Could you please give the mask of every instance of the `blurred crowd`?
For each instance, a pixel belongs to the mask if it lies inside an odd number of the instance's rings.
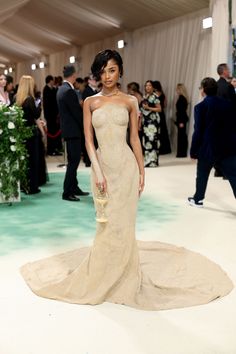
[[[48,75],[45,79],[45,85],[41,91],[37,90],[32,76],[23,75],[18,84],[14,85],[12,76],[0,74],[0,104],[11,105],[15,103],[23,109],[27,125],[32,127],[33,135],[26,143],[29,162],[29,171],[28,175],[29,187],[24,192],[28,194],[40,193],[39,187],[48,181],[45,156],[59,156],[66,152],[61,132],[61,120],[58,102],[58,91],[68,77]],[[137,98],[139,109],[139,135],[143,152],[145,167],[159,167],[159,155],[169,154],[173,148],[171,143],[168,125],[169,121],[166,117],[167,98],[159,80],[147,80],[142,90],[137,82],[131,82],[127,85],[126,92]],[[188,128],[190,99],[184,83],[178,83],[176,87],[175,108],[176,112],[174,122],[176,126],[177,137],[176,158],[188,157]],[[86,98],[99,92],[102,87],[91,75],[83,78],[75,76],[75,69],[73,73],[73,79],[70,83],[77,96],[77,103],[76,107],[77,113],[83,125],[83,103]],[[220,64],[217,69],[219,76],[216,95],[235,102],[236,98],[236,78],[230,76],[230,72],[227,64]],[[85,146],[84,133],[80,138],[82,160],[87,168],[91,165]],[[222,173],[216,165],[216,173],[222,177]],[[222,88],[227,86],[227,90]]]

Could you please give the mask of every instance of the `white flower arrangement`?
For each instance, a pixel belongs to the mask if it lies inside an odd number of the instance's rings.
[[[6,105],[0,105],[0,133],[1,137],[0,150],[0,199],[6,201],[13,200],[19,196],[19,182],[23,187],[27,187],[27,157],[27,151],[25,141],[32,136],[32,131],[31,127],[27,127],[23,118],[23,112],[21,108],[15,105],[11,107],[7,107]]]
[[[14,129],[15,128],[15,124],[13,122],[9,121],[8,124],[8,129]],[[9,114],[11,113],[9,112],[8,112]]]

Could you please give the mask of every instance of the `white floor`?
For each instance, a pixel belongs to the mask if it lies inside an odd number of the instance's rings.
[[[19,267],[28,261],[33,260],[61,251],[61,249],[39,249],[35,252],[19,251],[4,257],[0,257],[0,276],[1,280],[0,303],[0,354],[236,354],[236,291],[234,290],[224,298],[206,305],[189,308],[156,312],[147,312],[107,303],[97,306],[84,306],[67,304],[37,297],[28,289],[19,273]],[[187,205],[186,198],[194,193],[195,173],[195,164],[188,159],[177,159],[172,156],[164,156],[160,158],[161,167],[146,169],[146,185],[145,194],[176,206],[177,214],[173,219],[165,223],[157,230],[151,227],[147,230],[138,232],[137,238],[145,240],[157,240],[183,246],[200,253],[218,263],[228,274],[236,285],[236,203],[228,182],[220,178],[210,177],[204,209],[197,209]],[[51,158],[48,165],[50,171],[64,170],[56,167],[59,161]],[[78,242],[70,247],[79,246]]]

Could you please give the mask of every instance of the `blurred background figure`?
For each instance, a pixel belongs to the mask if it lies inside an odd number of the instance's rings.
[[[5,91],[6,83],[7,85],[6,76],[3,74],[1,74],[0,77],[0,104],[10,105],[10,101],[9,99],[8,92]]]
[[[160,118],[160,147],[159,151],[160,155],[168,154],[171,153],[171,148],[168,130],[167,127],[165,112],[164,110],[165,110],[167,103],[166,97],[163,91],[160,81],[153,81],[154,90],[160,102],[161,108],[161,112],[159,112]]]
[[[201,94],[204,100],[195,106],[194,113],[195,122],[190,153],[191,159],[197,159],[197,167],[196,190],[194,196],[188,198],[189,204],[193,206],[202,207],[210,172],[213,166],[217,165],[229,181],[236,199],[236,132],[235,115],[232,109],[232,103],[224,98],[216,96],[218,87],[216,81],[212,78],[207,77],[202,80],[200,88]]]
[[[56,97],[57,90],[54,86],[54,79],[52,75],[48,75],[45,79],[46,84],[43,89],[43,109],[44,117],[47,123],[47,154],[51,156],[57,156],[62,155],[61,151],[62,147],[61,139],[60,126],[59,120],[58,109]]]
[[[231,83],[233,86],[236,94],[236,77],[234,77],[231,79]]]
[[[58,76],[54,77],[54,87],[57,89],[62,85],[63,81],[63,80],[62,76]]]
[[[187,131],[187,124],[189,120],[189,118],[187,112],[189,101],[187,91],[185,86],[182,83],[178,83],[176,89],[177,96],[176,107],[176,121],[175,123],[177,127],[177,152],[176,157],[180,158],[185,157],[187,157],[188,142]]]
[[[82,94],[82,97],[83,101],[88,97],[95,95],[98,92],[97,88],[98,84],[96,80],[94,79],[93,75],[88,76],[90,77],[86,77],[84,78],[85,84],[87,79],[87,85],[84,90]],[[90,167],[91,166],[91,162],[87,153],[87,151],[85,146],[85,142],[84,131],[83,134],[83,140],[84,144],[83,153],[83,160],[85,164],[86,167]],[[94,133],[94,137],[95,145],[97,148],[97,141],[95,136],[95,132]]]
[[[92,96],[97,93],[97,82],[93,77],[93,75],[90,75],[88,79],[87,87],[86,85],[82,95],[83,101],[88,97]],[[85,82],[85,86],[86,84],[86,78],[84,80]]]
[[[235,110],[236,106],[236,96],[235,91],[233,86],[230,82],[230,75],[231,75],[229,67],[226,63],[222,63],[217,66],[217,72],[219,76],[219,80],[217,82],[217,96],[221,97],[227,100],[233,104]],[[215,166],[215,171],[214,176],[217,177],[221,177],[225,178],[225,177],[217,164]]]
[[[230,82],[230,71],[229,66],[225,63],[221,64],[220,63],[217,67],[217,72],[219,76],[219,80],[217,82],[217,88],[218,86],[217,92],[217,96],[224,98],[230,101],[235,105],[236,101],[236,96],[234,88]]]
[[[82,95],[85,88],[85,86],[84,79],[83,79],[79,77],[77,78],[76,79],[76,80],[74,84],[75,90],[78,97],[79,102],[81,106],[82,108],[83,106],[83,100]]]
[[[68,163],[64,180],[62,199],[75,202],[80,201],[79,197],[90,194],[82,191],[79,186],[77,178],[77,169],[80,163],[81,151],[81,139],[83,127],[81,111],[81,107],[79,103],[78,98],[73,86],[76,79],[76,71],[74,65],[65,65],[63,71],[64,79],[63,83],[57,92],[57,101],[61,123],[62,135],[66,144],[67,159]]]
[[[155,167],[159,166],[159,158],[160,136],[160,119],[159,112],[161,111],[161,107],[160,102],[158,98],[154,92],[153,82],[149,79],[145,84],[145,95],[141,105],[142,119],[143,131],[143,135],[142,142],[144,154],[144,161],[145,167]]]
[[[26,145],[28,153],[28,162],[29,166],[28,173],[28,189],[24,191],[28,194],[35,194],[40,192],[39,186],[41,181],[40,182],[40,177],[44,173],[44,178],[46,182],[46,170],[40,171],[41,165],[40,156],[45,153],[39,150],[43,147],[40,129],[42,129],[42,123],[40,119],[41,111],[41,106],[39,103],[36,107],[35,100],[35,85],[34,80],[31,76],[25,75],[21,77],[16,97],[16,104],[22,108],[24,112],[24,118],[26,121],[26,125],[32,127],[33,136],[26,141]]]
[[[138,101],[139,106],[140,106],[143,99],[143,96],[141,92],[140,91],[140,87],[138,83],[136,82],[130,82],[127,86],[127,93],[136,97]]]
[[[138,121],[139,136],[141,143],[141,147],[142,145],[142,135],[143,135],[142,131],[142,127],[141,110],[141,105],[143,98],[143,96],[141,92],[140,91],[140,87],[138,83],[136,82],[130,82],[127,86],[127,93],[131,95],[136,97],[138,102],[139,108],[139,123]],[[129,139],[129,135],[128,133],[128,137]]]
[[[37,120],[38,124],[37,124],[39,131],[40,136],[39,143],[39,186],[41,186],[45,184],[49,179],[49,177],[47,171],[47,167],[45,158],[47,149],[47,124],[46,120],[42,117],[42,109],[41,111],[41,115],[39,119]],[[41,96],[41,91],[37,91],[37,89],[35,86],[35,103],[36,107],[40,107],[41,108],[42,97]]]
[[[83,160],[83,161],[88,168],[90,165],[90,161],[87,152],[85,144],[84,126],[83,123],[83,93],[85,89],[85,84],[84,79],[80,78],[77,78],[74,84],[76,94],[77,94],[78,99],[80,107],[80,115],[82,118],[82,122],[81,141],[81,152]]]
[[[14,96],[15,94],[13,81],[13,77],[9,75],[7,75],[6,78],[6,83],[5,90],[8,94],[9,99],[10,103],[11,106],[14,102]]]
[[[88,85],[88,82],[90,78],[90,76],[86,76],[85,78],[84,76],[84,81],[85,89]]]

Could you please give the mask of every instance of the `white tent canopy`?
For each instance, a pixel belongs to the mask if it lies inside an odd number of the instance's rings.
[[[122,0],[118,1],[104,0],[66,0],[10,0],[6,1],[0,0],[0,62],[11,63],[21,62],[41,55],[48,55],[66,49],[70,46],[79,46],[119,34],[125,31],[129,31],[149,25],[165,21],[209,6],[209,0]]]
[[[118,1],[104,0],[66,0],[9,0],[4,3],[0,0],[0,63],[5,63],[8,67],[13,65],[15,82],[25,73],[34,76],[38,88],[42,89],[46,74],[61,75],[63,66],[69,62],[69,56],[74,55],[79,76],[84,76],[89,73],[92,60],[97,52],[106,48],[117,49],[117,43],[118,39],[124,39],[127,44],[125,48],[120,50],[124,63],[125,74],[122,83],[124,91],[129,81],[136,81],[143,85],[147,79],[160,80],[168,99],[167,114],[168,124],[170,131],[175,117],[175,87],[178,82],[184,83],[187,88],[191,101],[190,112],[199,98],[198,87],[201,79],[205,76],[216,76],[216,63],[228,61],[229,28],[228,19],[228,0],[152,0],[122,0]],[[202,30],[202,19],[213,14],[213,29]],[[31,72],[31,63],[46,62],[46,68]],[[193,121],[191,117],[189,133],[191,136]]]

